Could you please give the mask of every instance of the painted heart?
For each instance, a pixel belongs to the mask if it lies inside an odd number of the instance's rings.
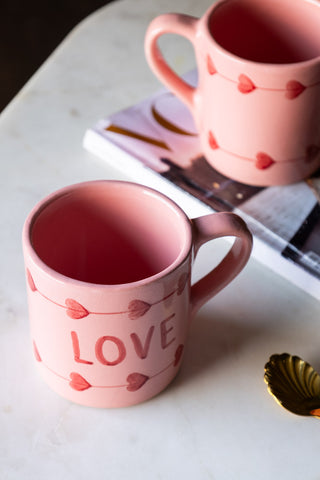
[[[129,313],[129,319],[134,320],[141,317],[146,313],[148,312],[151,307],[152,306],[148,303],[140,300],[135,300],[131,301],[128,307]]]
[[[318,157],[320,153],[320,147],[319,147],[316,145],[311,145],[307,147],[306,152],[306,163],[310,163],[318,158]]]
[[[210,148],[214,150],[219,148],[219,146],[212,132],[210,131],[209,130],[208,137],[208,141]]]
[[[75,319],[80,319],[85,317],[89,315],[89,314],[88,310],[75,300],[69,298],[65,300],[65,303],[67,307],[67,314],[70,318]]]
[[[286,85],[286,98],[291,99],[293,99],[299,96],[306,88],[304,85],[297,81],[293,80],[290,80]]]
[[[69,383],[70,387],[77,391],[83,391],[88,389],[92,387],[92,385],[83,377],[79,374],[75,372],[71,372],[73,373],[70,373],[70,381]]]
[[[243,74],[241,74],[238,79],[238,90],[242,93],[246,94],[251,92],[256,89],[256,87],[250,78]]]
[[[208,54],[207,57],[207,69],[210,75],[213,75],[217,73],[217,71],[213,62],[210,56]]]
[[[35,292],[37,289],[34,282],[33,278],[28,268],[26,272],[27,280],[28,284],[32,292]]]
[[[268,168],[276,162],[267,154],[263,152],[259,152],[256,156],[256,158],[255,165],[257,169],[263,170]]]
[[[33,342],[33,348],[34,354],[36,361],[41,362],[42,362],[42,359],[41,358],[36,344],[34,340]]]
[[[185,345],[181,344],[177,347],[175,354],[174,365],[175,368],[178,365],[181,359],[183,353],[184,347],[184,346]]]
[[[131,392],[134,392],[140,389],[149,379],[149,377],[143,374],[139,373],[133,373],[128,375],[127,380],[128,384],[127,386],[127,390]]]
[[[178,281],[177,296],[181,295],[185,288],[188,280],[189,274],[187,273],[185,273],[181,275]]]

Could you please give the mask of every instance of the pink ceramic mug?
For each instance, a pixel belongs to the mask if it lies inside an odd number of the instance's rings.
[[[240,182],[257,185],[279,185],[295,182],[311,175],[320,165],[320,3],[316,0],[224,0],[213,4],[201,19],[181,14],[167,14],[158,17],[151,22],[146,35],[145,44],[146,57],[152,69],[162,82],[178,96],[191,110],[199,133],[203,152],[210,164],[221,173]],[[158,38],[164,33],[174,33],[184,36],[193,44],[198,70],[198,86],[194,88],[185,83],[169,66],[163,57],[157,43]]]
[[[229,213],[212,214],[190,221],[178,206],[160,193],[137,184],[112,181],[97,181],[77,184],[55,192],[35,206],[26,220],[23,233],[23,241],[32,339],[35,359],[46,382],[58,393],[76,403],[97,407],[119,407],[132,405],[148,399],[163,390],[176,375],[181,362],[190,319],[202,304],[230,282],[246,264],[251,251],[251,235],[243,221],[236,215]],[[210,239],[229,235],[237,237],[231,249],[218,267],[191,287],[190,282],[192,260],[199,247]]]

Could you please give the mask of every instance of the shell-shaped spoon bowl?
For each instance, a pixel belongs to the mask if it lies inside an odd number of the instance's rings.
[[[268,387],[268,391],[276,400],[283,407],[291,412],[299,415],[312,416],[320,418],[320,376],[311,365],[297,356],[293,356],[287,353],[275,354],[271,356],[265,367],[264,379]]]

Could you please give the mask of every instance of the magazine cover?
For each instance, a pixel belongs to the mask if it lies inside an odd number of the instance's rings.
[[[107,118],[99,120],[96,125],[88,129],[84,138],[84,147],[89,151],[127,173],[135,181],[142,183],[148,178],[149,185],[157,189],[161,178],[164,182],[164,193],[168,193],[165,186],[172,192],[172,187],[179,193],[184,192],[182,205],[180,198],[177,202],[182,207],[193,199],[204,206],[215,211],[233,211],[242,217],[247,223],[255,238],[253,255],[263,263],[320,300],[320,171],[305,181],[286,186],[258,187],[243,184],[226,177],[210,166],[202,154],[198,138],[191,114],[181,101],[166,89],[162,89],[160,92],[138,104],[116,113]],[[191,72],[185,77],[190,84],[196,84],[196,72]],[[199,208],[198,215],[208,212]]]

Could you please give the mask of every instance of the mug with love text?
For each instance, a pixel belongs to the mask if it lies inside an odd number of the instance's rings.
[[[190,220],[174,202],[156,191],[134,183],[113,181],[92,181],[66,187],[50,195],[34,207],[24,224],[23,241],[32,340],[34,357],[43,377],[52,389],[64,397],[79,404],[96,407],[122,407],[139,403],[152,397],[164,389],[178,373],[184,350],[190,321],[200,306],[230,282],[244,267],[250,255],[252,244],[251,235],[245,224],[237,215],[230,213],[216,213]],[[191,286],[191,271],[193,259],[202,243],[223,236],[236,236],[230,251],[212,271]]]
[[[147,31],[145,41],[146,58],[152,70],[162,82],[188,106],[194,118],[204,155],[212,166],[221,173],[237,181],[258,186],[283,185],[299,181],[313,174],[320,166],[320,2],[316,0],[220,0],[212,5],[202,18],[198,19],[184,14],[166,14],[153,19]],[[198,85],[194,88],[188,84],[173,71],[164,58],[158,45],[159,36],[167,33],[178,34],[189,40],[194,48],[198,72]]]

